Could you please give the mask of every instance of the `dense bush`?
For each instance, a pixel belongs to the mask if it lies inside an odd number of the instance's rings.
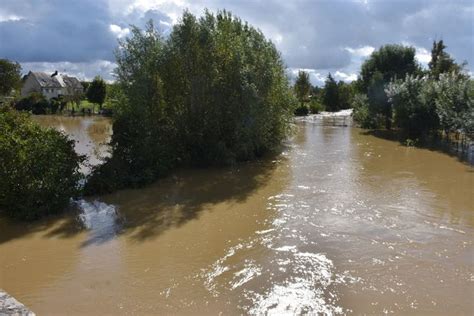
[[[447,134],[455,132],[464,134],[472,137],[474,130],[474,115],[473,102],[474,96],[473,81],[464,71],[464,64],[459,65],[444,51],[446,47],[442,41],[434,41],[428,70],[422,71],[414,59],[415,49],[411,47],[405,47],[397,45],[387,45],[374,52],[361,66],[361,73],[359,89],[366,97],[357,96],[353,102],[354,112],[354,118],[362,127],[371,129],[384,128],[390,128],[393,124],[407,136],[416,138],[434,134],[442,130]]]
[[[386,92],[393,109],[393,119],[395,126],[407,132],[410,138],[416,138],[429,133],[433,131],[437,131],[439,127],[439,119],[436,111],[435,102],[435,95],[433,87],[433,82],[425,78],[421,78],[409,75],[403,80],[396,80],[388,85]]]
[[[397,80],[389,84],[386,90],[390,103],[393,107],[394,113],[394,122],[397,127],[408,133],[409,137],[417,137],[424,136],[441,129],[448,133],[455,132],[459,132],[471,135],[474,133],[474,88],[472,80],[454,73],[448,74],[443,74],[439,75],[439,80],[424,77],[424,78],[408,76],[403,80]]]
[[[23,111],[31,112],[34,114],[46,114],[49,107],[49,103],[41,93],[32,93],[28,96],[23,98],[16,102],[14,106],[16,110]]]
[[[117,52],[117,82],[123,93],[114,110],[112,146],[112,157],[95,170],[86,187],[89,193],[108,191],[127,186],[134,186],[152,181],[177,165],[205,166],[227,164],[252,159],[277,148],[287,133],[295,102],[285,74],[283,61],[274,45],[259,31],[224,11],[214,15],[207,12],[199,19],[187,12],[173,29],[168,39],[164,40],[150,22],[145,31],[132,27],[131,36],[122,42]]]
[[[369,110],[369,103],[367,95],[363,94],[355,94],[352,104],[353,110],[353,117],[355,121],[359,123],[362,128],[370,129],[376,127],[376,122],[374,121],[374,117],[371,116]]]
[[[454,72],[450,74],[441,74],[438,81],[433,82],[435,95],[435,103],[436,111],[438,115],[441,127],[446,133],[455,132],[459,132],[464,133],[473,137],[474,135],[474,81],[465,76],[459,75]]]
[[[305,104],[303,104],[299,106],[294,110],[294,114],[297,116],[304,116],[308,115],[310,110],[308,106]]]
[[[51,98],[49,101],[40,93],[35,92],[13,103],[13,106],[16,110],[21,111],[30,112],[35,115],[42,114],[55,114],[59,111],[62,111],[66,104],[66,100],[62,97],[56,98]]]
[[[323,111],[325,111],[325,109],[324,105],[320,101],[316,99],[312,99],[309,104],[309,108],[311,113],[313,114],[317,114]]]
[[[74,152],[74,143],[61,133],[52,129],[44,129],[29,119],[26,114],[22,114],[3,106],[0,111],[0,209],[16,219],[33,220],[45,215],[59,212],[67,206],[70,200],[77,192],[77,183],[80,178],[79,165],[82,159]]]

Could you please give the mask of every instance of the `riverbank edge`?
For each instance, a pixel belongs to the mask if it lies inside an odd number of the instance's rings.
[[[4,290],[0,289],[0,315],[7,315],[30,316],[34,316],[37,315],[30,310],[24,305],[18,301],[13,297],[6,292]]]

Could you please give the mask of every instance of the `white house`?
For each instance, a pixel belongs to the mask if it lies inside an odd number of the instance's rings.
[[[83,93],[83,87],[77,78],[59,74],[57,71],[53,74],[49,74],[42,72],[30,72],[24,77],[23,84],[21,91],[21,96],[24,97],[34,92],[40,93],[44,95],[46,99],[56,98],[60,96],[65,96],[81,94]]]

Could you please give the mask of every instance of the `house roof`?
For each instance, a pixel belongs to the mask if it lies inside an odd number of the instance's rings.
[[[31,72],[31,74],[37,81],[41,87],[50,88],[61,88],[66,87],[78,89],[82,89],[82,86],[77,78],[59,74],[55,76],[51,77],[51,75],[44,72]]]
[[[81,89],[83,88],[82,85],[79,80],[75,77],[66,76],[62,76],[62,78],[64,82],[67,86],[79,89]]]

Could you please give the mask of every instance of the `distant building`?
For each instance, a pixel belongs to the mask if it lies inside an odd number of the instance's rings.
[[[67,96],[81,94],[83,93],[83,87],[77,78],[59,74],[57,71],[51,75],[44,72],[32,72],[30,71],[24,78],[20,96],[24,97],[34,92],[41,93],[47,99],[56,98],[60,96]]]

